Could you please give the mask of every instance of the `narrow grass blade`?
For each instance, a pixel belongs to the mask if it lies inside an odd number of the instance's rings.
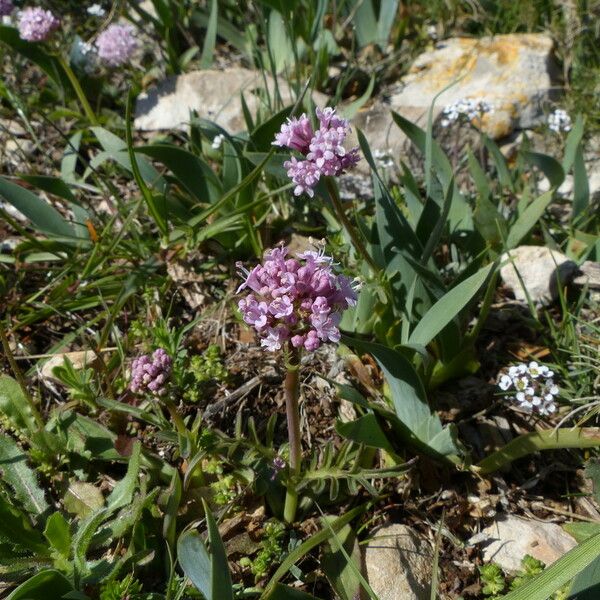
[[[488,456],[474,467],[480,474],[489,474],[510,463],[515,460],[537,451],[570,448],[588,448],[600,446],[600,428],[565,428],[557,430],[538,431],[519,436],[500,449]]]

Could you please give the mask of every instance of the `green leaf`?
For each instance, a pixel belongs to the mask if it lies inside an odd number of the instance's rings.
[[[359,46],[361,47],[379,42],[378,37],[378,25],[372,0],[363,0],[357,4],[358,7],[353,21]]]
[[[421,319],[408,339],[410,344],[419,344],[425,346],[431,342],[467,305],[475,296],[489,275],[494,265],[492,264],[483,268],[453,288],[434,304]]]
[[[52,569],[47,569],[38,573],[23,583],[8,596],[6,600],[47,600],[52,599],[61,600],[67,594],[73,591],[73,587],[66,577],[56,570]]]
[[[287,34],[286,29],[285,22],[280,12],[276,10],[271,10],[269,14],[267,44],[268,51],[274,64],[275,73],[279,74],[286,69],[293,67],[294,56],[291,42]]]
[[[71,543],[70,525],[60,512],[55,512],[47,519],[44,531],[44,535],[52,547],[54,549],[61,554],[65,558],[69,558]]]
[[[485,134],[483,134],[484,144],[495,163],[499,181],[504,189],[505,188],[514,191],[514,185],[506,160],[495,142]]]
[[[586,464],[585,468],[584,473],[586,477],[592,480],[593,491],[597,502],[600,503],[600,461],[595,458],[591,458]]]
[[[360,568],[361,557],[355,534],[350,526],[346,525],[334,536],[327,541],[321,559],[321,567],[332,587],[341,600],[353,600],[357,597],[360,590],[361,583],[355,572]],[[353,569],[346,557],[355,563]],[[345,553],[341,550],[340,545],[344,546]],[[324,520],[333,518],[325,516]]]
[[[177,546],[178,560],[181,567],[184,573],[195,587],[200,591],[207,600],[213,600],[211,593],[211,560],[207,550],[199,535],[196,531],[189,531],[183,533],[179,538]]]
[[[204,39],[202,55],[200,61],[200,68],[205,69],[210,68],[213,62],[213,57],[216,41],[218,18],[218,0],[211,0],[211,8]]]
[[[27,465],[27,455],[12,438],[4,434],[0,439],[0,472],[2,476],[2,483],[8,485],[12,488],[15,497],[28,513],[38,517],[50,508],[44,494],[38,483],[36,473]]]
[[[536,224],[543,214],[553,198],[554,190],[550,190],[533,201],[522,213],[510,229],[506,242],[507,250],[517,246]]]
[[[597,600],[600,596],[600,556],[599,556],[576,576],[571,586],[569,599],[577,600]]]
[[[556,430],[537,431],[522,435],[512,440],[503,447],[489,455],[476,466],[475,470],[482,474],[488,474],[497,470],[515,460],[537,451],[570,448],[588,448],[600,446],[600,428],[585,428],[576,427],[572,428],[563,428]]]
[[[233,591],[231,578],[228,565],[226,552],[218,531],[218,527],[206,502],[203,500],[208,532],[208,540],[210,544],[210,555],[197,532],[191,530],[181,535],[178,542],[178,556],[179,562],[185,574],[203,595],[209,600],[233,600]]]
[[[227,559],[226,551],[219,533],[217,524],[206,501],[203,498],[203,505],[206,517],[208,529],[208,539],[210,544],[211,564],[211,588],[212,592],[210,600],[233,600],[232,582]]]
[[[60,214],[60,213],[49,204],[28,190],[5,179],[0,176],[0,196],[9,203],[26,216],[37,230],[45,234],[68,238],[74,238],[75,235],[72,227]]]
[[[588,209],[590,197],[589,182],[587,174],[583,150],[580,145],[575,154],[575,158],[573,167],[574,187],[573,201],[572,218],[574,221]]]
[[[38,430],[38,426],[30,406],[26,399],[20,386],[14,379],[6,375],[0,375],[0,412],[7,417],[8,417],[13,427],[23,432],[34,432]]]
[[[40,533],[32,527],[29,517],[21,510],[11,505],[5,497],[3,493],[0,493],[0,538],[9,542],[11,546],[21,551],[25,550],[33,553],[37,556],[46,556],[50,553],[46,542]]]
[[[582,116],[579,114],[574,124],[567,137],[565,144],[565,148],[562,166],[565,173],[569,172],[575,161],[575,157],[580,145],[580,143],[583,137],[584,129],[584,124]]]
[[[353,421],[349,421],[344,423],[338,421],[335,427],[337,432],[342,436],[359,444],[363,444],[369,447],[382,449],[391,454],[394,454],[394,450],[378,422],[375,414],[369,413]]]
[[[112,510],[121,508],[131,503],[133,498],[134,493],[137,487],[140,468],[141,442],[137,439],[133,447],[129,460],[126,474],[124,478],[116,484],[111,493],[107,499],[107,507]]]
[[[77,481],[72,481],[63,499],[63,504],[65,508],[69,513],[74,514],[81,518],[85,518],[94,513],[104,505],[104,498],[100,489],[89,482]]]
[[[181,184],[199,203],[212,203],[219,199],[223,192],[222,185],[208,164],[201,159],[185,149],[165,144],[154,144],[135,148],[135,152],[147,155],[161,162],[169,168]]]
[[[561,164],[557,160],[550,156],[541,153],[533,152],[524,152],[523,155],[525,160],[534,166],[538,167],[548,179],[552,187],[557,188],[565,181],[565,173]]]
[[[502,597],[502,600],[547,600],[556,591],[582,571],[600,555],[600,533],[586,540],[559,559],[537,576],[507,595]]]
[[[397,351],[382,345],[368,342],[344,336],[343,342],[363,352],[370,353],[376,360],[385,375],[396,414],[401,421],[413,431],[431,415],[427,402],[425,389],[416,371],[408,359]]]
[[[600,523],[582,522],[563,523],[562,528],[574,538],[577,542],[581,542],[588,538],[600,533]]]

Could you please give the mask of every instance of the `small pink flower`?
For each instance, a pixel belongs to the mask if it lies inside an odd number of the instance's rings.
[[[298,118],[287,119],[287,123],[283,124],[280,132],[276,134],[276,140],[271,144],[296,150],[303,154],[307,154],[311,140],[314,134],[309,118],[304,113]]]

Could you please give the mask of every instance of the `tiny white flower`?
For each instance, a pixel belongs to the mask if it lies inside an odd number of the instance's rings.
[[[521,402],[525,402],[526,401],[526,397],[524,392],[518,392],[516,395],[516,397],[517,401]]]
[[[499,385],[500,389],[504,391],[508,390],[511,387],[512,383],[512,378],[507,375],[502,375],[502,376],[498,385]]]
[[[552,385],[549,389],[549,394],[553,396],[557,396],[559,394],[559,390],[558,386],[554,385]]]
[[[515,388],[520,391],[521,391],[525,390],[528,386],[528,379],[525,377],[520,377],[514,381]]]
[[[212,148],[216,150],[220,148],[225,137],[223,134],[217,134],[213,139],[212,144]]]
[[[550,413],[554,413],[556,410],[556,405],[553,403],[545,407],[547,412]]]
[[[531,401],[531,404],[534,406],[538,406],[542,403],[541,398],[534,396]]]
[[[520,374],[520,371],[518,366],[511,366],[508,371],[508,375],[513,378]]]
[[[527,387],[525,390],[525,394],[529,396],[534,396],[535,392],[534,388],[532,387]]]
[[[87,11],[89,15],[100,17],[104,16],[106,14],[106,10],[99,4],[96,3],[87,8]]]

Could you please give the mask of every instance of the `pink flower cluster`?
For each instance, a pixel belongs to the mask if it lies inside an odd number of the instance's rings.
[[[294,194],[298,196],[306,192],[310,197],[314,197],[314,188],[317,184],[321,176],[337,176],[356,165],[359,159],[357,146],[347,152],[343,145],[350,128],[348,121],[336,115],[335,109],[328,107],[322,110],[317,107],[316,114],[320,125],[318,130],[314,133],[310,120],[306,114],[302,114],[299,118],[288,119],[282,126],[280,132],[276,134],[273,145],[290,148],[297,151],[306,157],[306,160],[299,160],[294,157],[284,163],[288,175],[295,185]]]
[[[38,42],[46,40],[53,31],[59,27],[60,21],[55,17],[51,11],[38,7],[29,7],[22,10],[18,16],[18,28],[20,36],[23,40],[34,42]]]
[[[320,252],[310,251],[298,254],[296,258],[288,258],[289,251],[285,246],[267,251],[263,264],[257,265],[250,273],[239,264],[240,274],[246,279],[237,292],[247,288],[252,291],[238,303],[244,321],[255,328],[261,339],[261,345],[271,351],[279,350],[288,342],[295,348],[303,347],[309,351],[314,351],[324,342],[338,342],[340,338],[339,325],[342,311],[356,303],[356,293],[349,279],[333,272],[333,259]]]
[[[0,0],[0,17],[8,16],[9,15],[13,12],[14,8],[14,4],[13,4],[12,0]]]
[[[103,32],[99,34],[96,43],[97,50],[99,58],[112,67],[120,66],[130,61],[134,53],[138,46],[138,42],[135,35],[135,29],[130,25],[111,24]]]
[[[171,373],[172,367],[172,362],[171,358],[164,349],[158,348],[151,356],[143,355],[135,359],[132,364],[130,389],[135,393],[148,391],[156,395],[161,396],[166,393],[166,384]]]

